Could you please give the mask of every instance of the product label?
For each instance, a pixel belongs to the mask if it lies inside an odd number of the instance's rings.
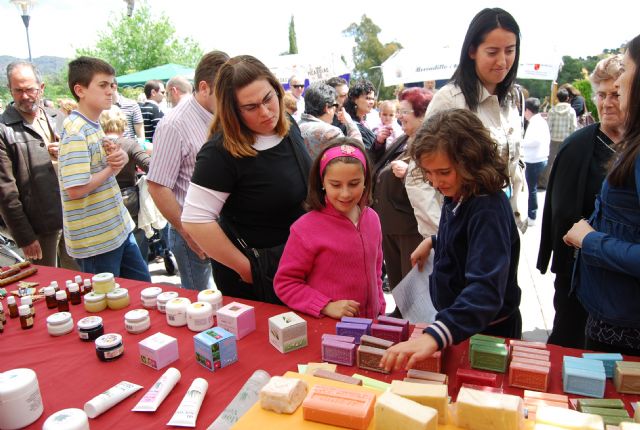
[[[85,332],[79,332],[79,337],[82,339],[89,339],[89,334]]]
[[[111,351],[105,351],[104,353],[105,359],[107,359],[114,358],[119,356],[123,353],[124,347],[122,346],[119,347]]]
[[[38,389],[37,389],[31,393],[27,398],[26,401],[28,405],[29,411],[37,411],[42,409],[42,399],[40,393]]]

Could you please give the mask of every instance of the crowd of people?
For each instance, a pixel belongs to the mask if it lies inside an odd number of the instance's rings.
[[[139,208],[152,205],[168,223],[163,235],[177,261],[182,289],[218,288],[227,296],[281,304],[315,317],[359,316],[373,318],[385,312],[384,282],[392,291],[416,264],[420,270],[430,258],[434,266],[429,278],[430,299],[438,312],[422,336],[389,348],[381,361],[387,369],[404,367],[477,333],[519,338],[522,334],[518,272],[521,234],[538,220],[537,188],[546,188],[538,269],[555,272],[555,323],[549,341],[559,345],[640,355],[640,102],[640,35],[629,42],[624,53],[603,58],[590,76],[600,122],[584,126],[579,120],[587,115],[584,98],[571,85],[557,90],[557,102],[548,113],[516,83],[521,34],[518,24],[508,12],[497,8],[481,10],[471,21],[463,43],[458,66],[450,81],[440,89],[408,88],[399,91],[396,99],[376,103],[375,87],[367,80],[346,81],[342,76],[310,84],[292,75],[286,91],[271,71],[259,59],[245,54],[231,58],[220,50],[204,54],[196,67],[192,86],[185,78],[147,82],[141,104],[119,95],[113,67],[101,59],[80,56],[69,63],[68,86],[75,104],[62,114],[43,105],[44,83],[35,65],[20,61],[8,65],[7,78],[13,101],[0,116],[0,212],[6,231],[33,263],[150,281],[145,234],[154,223]],[[520,193],[528,193],[528,207],[521,207]],[[139,193],[138,178],[144,172],[144,192]],[[391,315],[403,316],[397,307]]]

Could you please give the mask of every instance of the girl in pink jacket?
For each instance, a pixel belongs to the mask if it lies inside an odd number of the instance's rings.
[[[385,311],[381,277],[382,263],[381,230],[378,215],[368,206],[371,196],[371,171],[369,162],[362,144],[351,138],[338,138],[331,141],[316,158],[310,172],[308,196],[305,203],[309,212],[297,220],[291,227],[289,237],[274,280],[274,289],[279,298],[289,307],[316,317],[324,315],[337,319],[347,315],[374,318]]]

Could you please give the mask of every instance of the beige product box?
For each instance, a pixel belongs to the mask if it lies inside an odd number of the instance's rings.
[[[158,332],[139,342],[139,351],[141,363],[157,370],[161,369],[173,362],[179,359],[178,344],[177,339],[160,332]]]
[[[254,306],[251,306],[237,302],[232,302],[217,310],[216,314],[217,318],[217,326],[222,328],[235,335],[236,339],[239,340],[252,332],[256,330],[255,311]]]
[[[302,348],[308,345],[307,332],[307,322],[294,312],[286,312],[269,318],[268,322],[269,326],[269,342],[282,353],[285,353]]]

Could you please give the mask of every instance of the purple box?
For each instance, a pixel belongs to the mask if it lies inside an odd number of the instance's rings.
[[[367,326],[364,324],[356,324],[352,323],[338,322],[336,325],[336,334],[343,336],[350,336],[355,338],[355,343],[358,344],[360,343],[360,336],[367,334]]]
[[[322,341],[327,340],[338,341],[348,343],[355,343],[355,338],[351,336],[343,336],[332,334],[326,333],[322,335]]]
[[[371,327],[373,320],[368,318],[352,317],[342,317],[340,321],[345,323],[360,324],[364,324],[367,326],[367,330],[366,334],[370,335]]]
[[[377,323],[387,325],[399,326],[403,328],[402,336],[402,340],[404,341],[408,340],[409,336],[409,321],[406,319],[402,319],[393,317],[385,316],[379,316]]]
[[[391,325],[377,324],[372,324],[371,332],[372,336],[391,341],[395,343],[400,343],[403,339],[403,327]]]
[[[322,345],[322,360],[328,362],[349,366],[353,366],[355,359],[355,352],[356,344],[329,340],[323,340]]]

